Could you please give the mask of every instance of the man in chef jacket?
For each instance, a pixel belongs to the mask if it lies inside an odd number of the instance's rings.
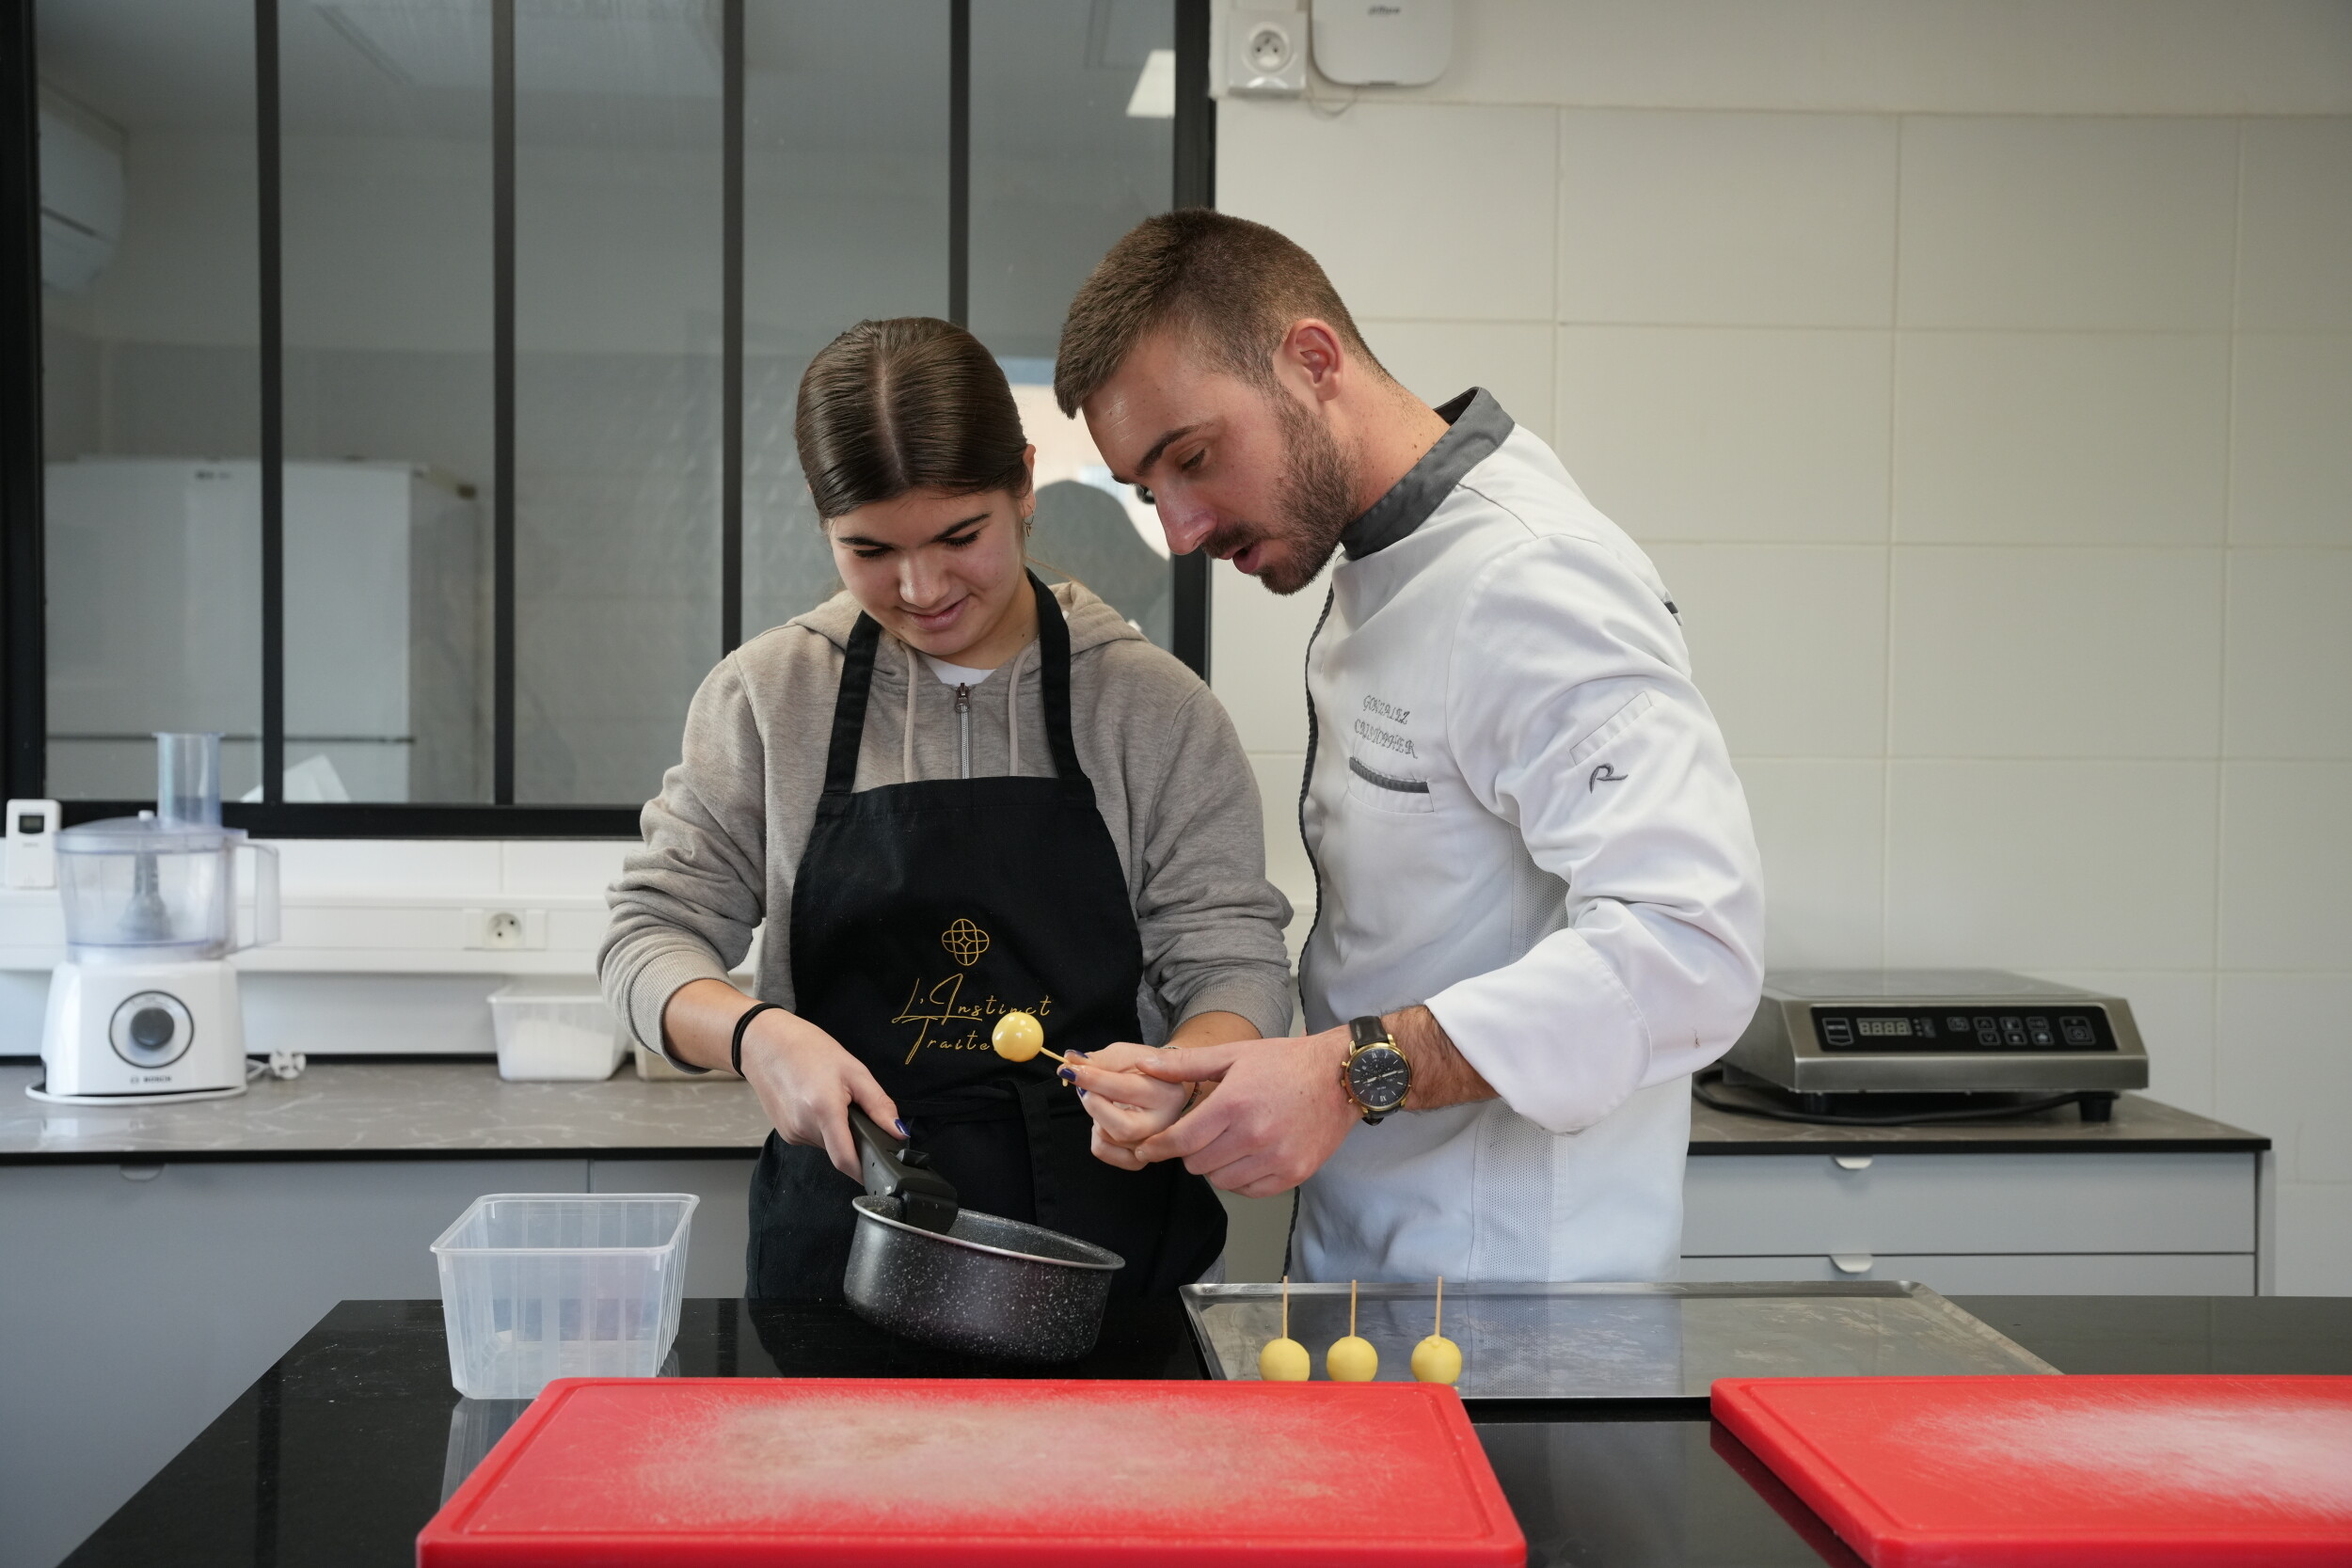
[[[1116,477],[1150,491],[1174,552],[1206,548],[1280,594],[1300,592],[1332,562],[1327,603],[1307,654],[1308,750],[1300,824],[1318,879],[1318,915],[1300,961],[1306,1036],[1160,1053],[1119,1046],[1075,1072],[1101,1103],[1117,1098],[1117,1069],[1216,1087],[1182,1118],[1128,1147],[1098,1126],[1097,1151],[1117,1164],[1179,1158],[1221,1188],[1255,1196],[1300,1188],[1291,1270],[1309,1279],[1621,1280],[1672,1277],[1677,1266],[1691,1073],[1723,1054],[1750,1020],[1760,990],[1764,902],[1749,813],[1716,722],[1695,686],[1673,602],[1645,553],[1586,499],[1547,444],[1478,388],[1431,409],[1381,369],[1313,258],[1272,230],[1201,209],[1147,219],[1114,247],[1075,297],[1060,341],[1055,391],[1065,412],[1081,413]]]

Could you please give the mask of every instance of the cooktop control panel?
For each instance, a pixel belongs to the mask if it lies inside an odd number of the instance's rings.
[[[2030,1008],[2005,1006],[1940,1009],[1814,1006],[1813,1029],[1822,1050],[1835,1053],[1926,1053],[1930,1052],[2015,1053],[2090,1051],[2114,1052],[2117,1048],[2115,1035],[2103,1005],[2086,1002],[2055,1008],[2046,1004]]]

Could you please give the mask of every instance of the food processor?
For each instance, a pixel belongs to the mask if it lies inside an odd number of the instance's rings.
[[[219,735],[158,734],[158,809],[65,829],[55,835],[69,957],[53,971],[43,1037],[44,1080],[26,1090],[35,1100],[73,1104],[125,1104],[224,1098],[245,1092],[247,1075],[237,976],[229,954],[278,937],[278,853],[220,824]],[[256,855],[253,941],[237,942],[237,854],[244,849]]]

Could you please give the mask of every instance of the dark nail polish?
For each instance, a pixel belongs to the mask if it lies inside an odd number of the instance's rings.
[[[901,1138],[912,1137],[903,1119],[895,1119],[894,1125]]]
[[[1075,1084],[1075,1073],[1070,1067],[1063,1067],[1057,1070],[1057,1076],[1065,1083]]]
[[[1089,1091],[1085,1090],[1082,1086],[1075,1090],[1079,1098],[1083,1098],[1087,1097]]]
[[[1065,1053],[1065,1060],[1069,1062],[1084,1062],[1087,1058],[1083,1053],[1073,1051]]]

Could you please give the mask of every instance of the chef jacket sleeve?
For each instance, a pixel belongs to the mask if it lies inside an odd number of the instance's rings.
[[[661,791],[640,814],[644,846],[626,858],[622,874],[607,894],[612,917],[597,957],[606,1000],[643,1045],[665,1052],[661,1022],[669,998],[686,984],[703,978],[723,979],[744,957],[762,916],[766,835],[763,744],[737,660],[730,656],[707,676],[690,706],[679,763],[665,772]]]
[[[1714,719],[1692,680],[1681,630],[1657,592],[1627,560],[1595,541],[1551,534],[1507,551],[1470,584],[1452,637],[1446,691],[1447,741],[1480,804],[1515,826],[1534,866],[1565,883],[1556,927],[1513,962],[1450,986],[1426,1002],[1456,1047],[1516,1112],[1558,1133],[1591,1126],[1640,1088],[1691,1073],[1723,1054],[1749,1022],[1761,988],[1764,907],[1761,870],[1746,802]]]

